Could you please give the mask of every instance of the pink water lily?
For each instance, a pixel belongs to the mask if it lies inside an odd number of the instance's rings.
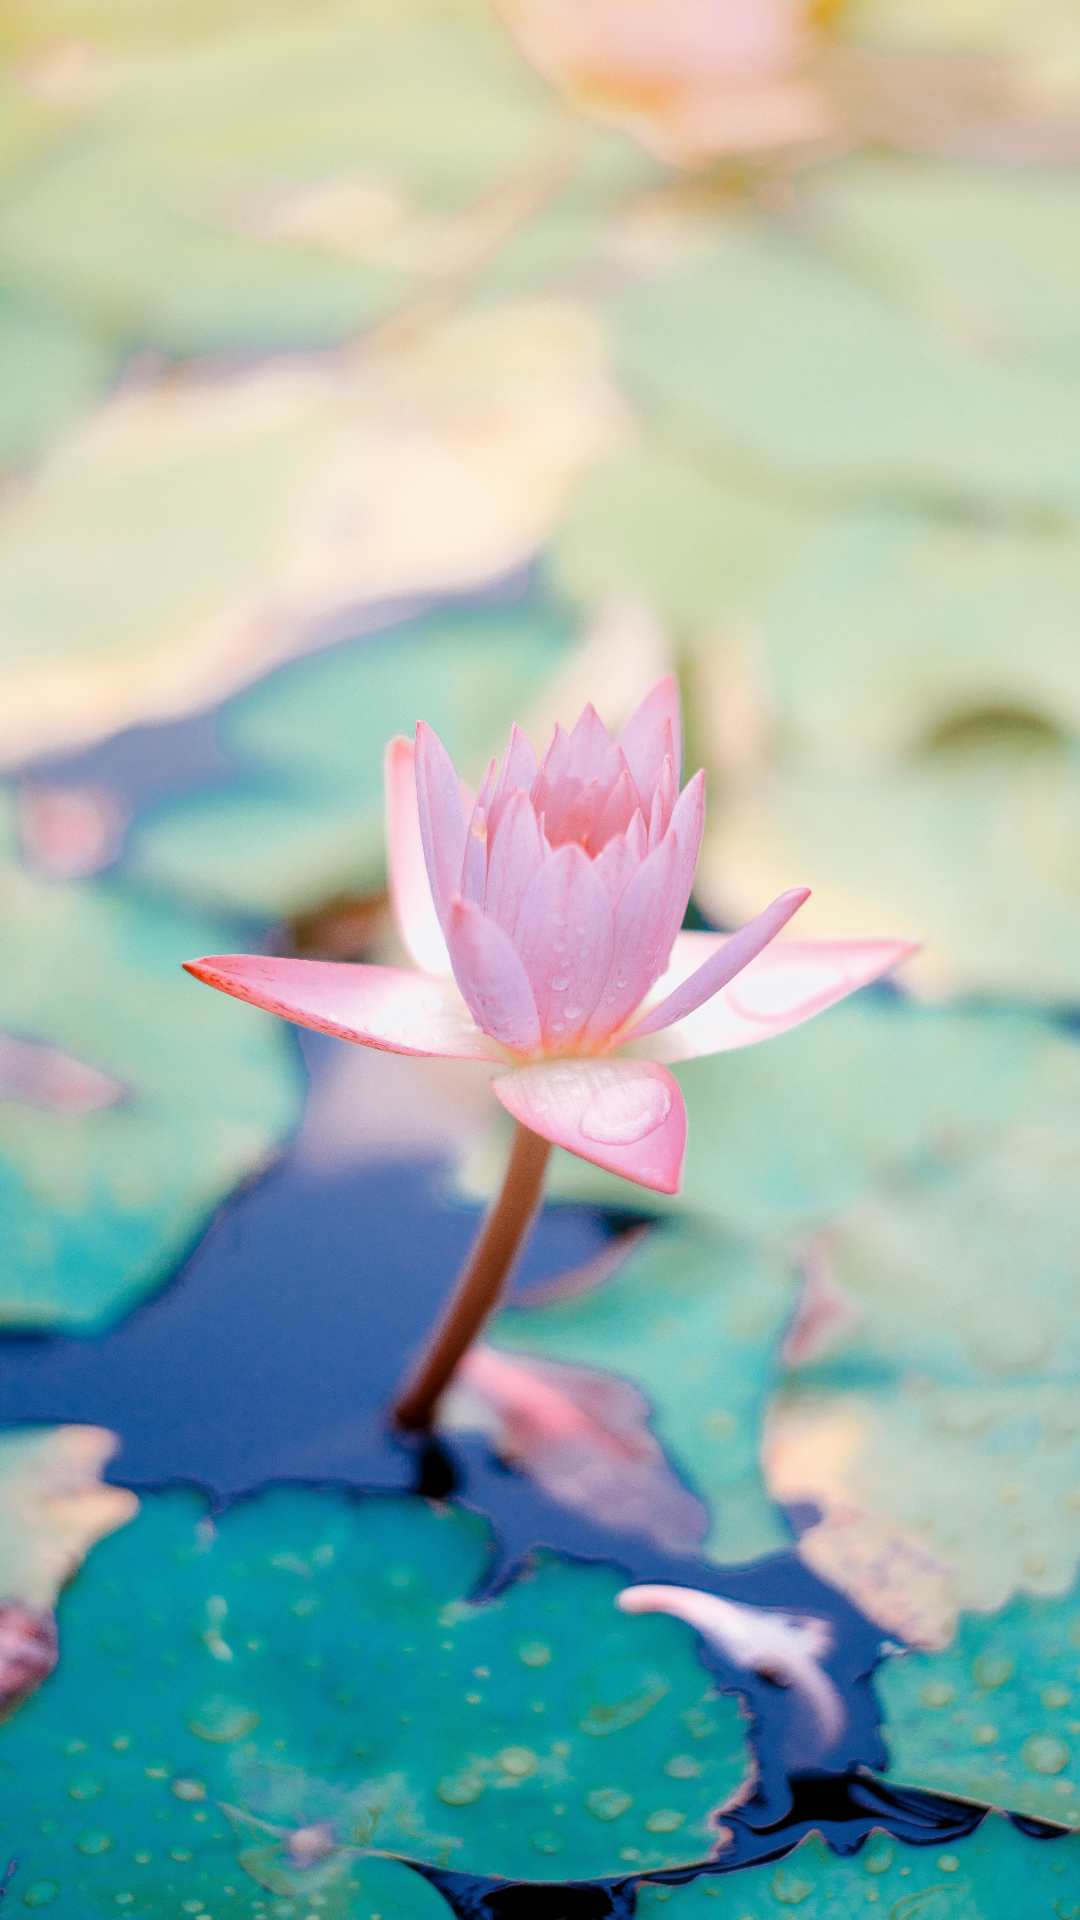
[[[558,726],[541,764],[517,726],[475,797],[465,790],[438,735],[421,722],[414,745],[400,737],[387,748],[386,781],[391,894],[400,930],[421,971],[246,955],[217,956],[188,963],[188,971],[215,987],[307,1026],[392,1052],[485,1060],[496,1069],[493,1091],[510,1114],[530,1131],[636,1183],[667,1193],[677,1192],[686,1142],[684,1099],[667,1063],[748,1045],[793,1027],[885,972],[913,948],[913,942],[889,939],[769,943],[808,896],[808,888],[787,891],[735,935],[682,931],[704,826],[704,774],[696,773],[681,791],[681,728],[677,685],[670,675],[654,686],[614,741],[590,704],[569,733]]]

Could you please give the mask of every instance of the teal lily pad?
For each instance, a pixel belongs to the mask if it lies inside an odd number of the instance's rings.
[[[271,1017],[237,1021],[223,1000],[219,1009],[180,969],[184,957],[235,943],[235,930],[108,884],[43,885],[13,865],[9,821],[0,820],[8,841],[8,866],[0,865],[0,1032],[51,1045],[95,1070],[118,1098],[93,1110],[65,1111],[11,1099],[0,1101],[0,1207],[6,1228],[0,1287],[0,1317],[8,1326],[100,1329],[162,1283],[204,1223],[237,1183],[267,1162],[299,1119],[302,1077],[288,1033]]]
[[[291,1489],[265,1494],[211,1521],[194,1492],[148,1496],[139,1519],[98,1549],[60,1603],[61,1666],[0,1735],[4,1795],[0,1840],[19,1856],[14,1896],[47,1879],[57,1884],[57,1920],[121,1903],[134,1914],[171,1914],[192,1898],[220,1920],[265,1897],[325,1894],[312,1908],[347,1915],[350,1891],[385,1884],[386,1862],[371,1860],[369,1848],[471,1871],[542,1880],[612,1875],[702,1859],[712,1843],[706,1815],[739,1787],[747,1767],[744,1726],[734,1699],[714,1696],[691,1633],[667,1616],[625,1617],[612,1604],[622,1582],[613,1569],[565,1564],[547,1556],[497,1600],[478,1606],[468,1599],[487,1562],[491,1535],[477,1517],[420,1502]]]
[[[140,821],[132,838],[128,870],[139,880],[187,897],[270,917],[315,906],[339,891],[361,891],[383,885],[386,868],[383,809],[383,752],[394,733],[411,734],[421,716],[436,728],[462,770],[482,773],[489,753],[501,750],[512,721],[524,713],[568,651],[572,630],[564,609],[535,595],[515,604],[487,609],[440,610],[383,636],[298,662],[227,705],[219,726],[221,746],[245,772],[240,784],[164,804]]]
[[[1022,1833],[1000,1816],[991,1815],[970,1835],[941,1846],[906,1846],[879,1830],[872,1833],[857,1854],[848,1858],[833,1853],[818,1834],[811,1834],[780,1862],[742,1869],[730,1878],[700,1877],[682,1888],[644,1884],[638,1891],[636,1913],[647,1920],[711,1920],[714,1913],[737,1916],[737,1920],[775,1920],[789,1908],[798,1911],[799,1920],[866,1920],[867,1913],[881,1915],[881,1920],[1012,1920],[1021,1913],[1035,1920],[1080,1920],[1076,1890],[1080,1864],[1080,1840],[1071,1837],[1047,1844]]]
[[[876,1682],[885,1713],[884,1735],[890,1755],[890,1779],[993,1805],[1074,1828],[1080,1828],[1080,1590],[1076,1588],[1055,1598],[1022,1596],[997,1613],[965,1615],[953,1645],[941,1652],[908,1654],[886,1664]]]

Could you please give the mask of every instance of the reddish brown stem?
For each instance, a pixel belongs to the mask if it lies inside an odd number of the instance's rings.
[[[417,1370],[394,1410],[396,1422],[409,1431],[429,1428],[437,1403],[462,1357],[477,1336],[496,1305],[504,1283],[538,1207],[550,1143],[517,1122],[510,1159],[501,1192],[487,1216],[459,1282]]]

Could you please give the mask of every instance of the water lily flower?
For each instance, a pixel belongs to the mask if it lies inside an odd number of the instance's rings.
[[[733,936],[682,931],[704,826],[704,775],[699,772],[681,789],[681,720],[676,682],[668,675],[653,687],[613,741],[591,704],[569,734],[559,725],[541,763],[517,726],[475,796],[463,787],[444,745],[427,725],[388,746],[386,768],[391,893],[400,929],[421,970],[248,955],[215,956],[187,963],[189,971],[212,986],[304,1025],[383,1050],[486,1061],[498,1099],[518,1124],[506,1182],[435,1344],[421,1387],[396,1409],[404,1425],[426,1425],[445,1384],[489,1313],[537,1204],[550,1143],[661,1193],[677,1192],[688,1130],[682,1094],[666,1063],[746,1045],[791,1028],[878,976],[912,949],[910,941],[880,940],[770,944],[809,893],[790,889]]]
[[[645,1187],[676,1193],[685,1149],[686,1117],[681,1091],[665,1064],[751,1044],[792,1028],[883,973],[912,949],[913,942],[882,939],[771,943],[810,890],[788,890],[734,936],[682,931],[704,826],[704,775],[697,772],[680,793],[681,721],[675,680],[659,680],[613,742],[590,705],[570,733],[558,726],[541,764],[516,726],[500,764],[493,759],[476,798],[464,790],[442,741],[421,722],[415,742],[391,741],[386,766],[391,893],[399,928],[421,971],[250,955],[217,956],[190,962],[187,970],[211,985],[304,1025],[391,1052],[484,1060],[494,1068],[493,1090],[507,1111],[531,1131]]]

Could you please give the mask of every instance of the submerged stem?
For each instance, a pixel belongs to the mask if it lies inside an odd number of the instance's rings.
[[[512,1151],[501,1191],[486,1218],[453,1295],[433,1335],[426,1354],[394,1410],[396,1422],[407,1430],[422,1430],[430,1426],[437,1403],[458,1364],[494,1309],[504,1282],[536,1212],[551,1143],[516,1122]]]

